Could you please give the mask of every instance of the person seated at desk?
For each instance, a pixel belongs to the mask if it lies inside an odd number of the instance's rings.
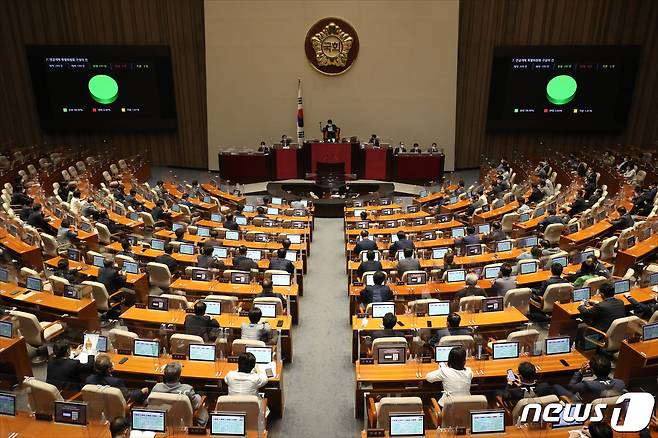
[[[75,359],[70,359],[70,345],[68,340],[59,338],[53,345],[53,356],[48,361],[46,382],[55,386],[61,391],[68,390],[80,390],[80,381],[81,375],[88,374],[92,372],[94,368],[94,355],[87,356],[87,362],[83,363]]]
[[[601,198],[603,194],[603,193],[602,189],[595,189],[592,193],[587,199],[587,208],[590,208],[594,206]]]
[[[228,389],[228,395],[254,395],[258,396],[259,389],[267,384],[269,380],[267,376],[264,372],[259,372],[256,368],[256,357],[251,353],[244,353],[238,355],[238,369],[229,371],[226,375],[224,379]]]
[[[24,188],[20,186],[20,189],[16,190],[12,193],[11,200],[11,205],[19,205],[23,206],[32,204],[33,197],[28,196]]]
[[[510,167],[507,157],[503,156],[500,161],[498,166],[496,168],[496,172],[499,174],[509,171]]]
[[[262,291],[256,297],[262,297],[277,298],[281,301],[283,309],[286,310],[287,306],[287,302],[285,298],[282,294],[273,291],[273,284],[271,280],[266,278],[262,282]]]
[[[447,365],[440,362],[438,370],[429,372],[426,376],[426,380],[431,383],[442,382],[443,392],[441,397],[437,403],[443,408],[447,399],[453,396],[466,396],[471,395],[470,391],[473,374],[471,368],[465,366],[466,360],[466,350],[461,346],[456,346],[449,351]]]
[[[438,147],[436,142],[433,142],[428,150],[428,152],[432,154],[435,153],[439,153],[440,151]]]
[[[594,255],[590,255],[581,264],[580,269],[576,272],[574,276],[575,280],[573,283],[574,287],[578,287],[582,285],[588,279],[598,276],[602,276],[608,278],[611,276],[610,272],[606,269],[604,265],[598,261],[598,258]]]
[[[184,326],[185,333],[202,337],[206,342],[215,340],[217,336],[217,332],[220,327],[219,322],[210,316],[206,315],[206,303],[201,300],[194,303],[194,313],[186,315]]]
[[[210,248],[218,246],[222,246],[222,241],[218,239],[219,234],[217,230],[215,229],[211,229],[209,233],[209,238],[203,242],[203,247],[210,247]]]
[[[216,258],[212,256],[213,250],[213,246],[204,246],[201,250],[201,254],[197,258],[197,267],[204,269],[209,269],[226,270],[223,260]]]
[[[167,210],[165,210],[165,205],[163,199],[159,199],[155,201],[155,205],[153,209],[152,209],[150,213],[154,221],[169,219],[171,218],[171,213]]]
[[[272,329],[269,323],[261,323],[260,320],[262,317],[262,312],[260,308],[252,307],[248,313],[249,323],[241,323],[241,339],[256,340],[267,342],[272,338]]]
[[[103,267],[99,268],[97,281],[105,286],[107,292],[110,295],[114,293],[126,285],[126,276],[121,274],[119,270],[115,268],[114,261],[108,255],[104,260]]]
[[[122,240],[121,243],[122,250],[117,253],[117,254],[135,259],[135,255],[133,251],[132,252],[132,247],[131,243],[127,240]]]
[[[396,148],[395,146],[394,152],[395,155],[406,152],[406,149],[404,144],[401,140]]]
[[[588,301],[577,308],[582,316],[589,318],[589,323],[588,325],[604,333],[606,333],[610,326],[615,320],[626,316],[625,306],[623,301],[615,297],[615,292],[614,285],[610,282],[605,282],[598,288],[598,293],[603,299],[596,303]]]
[[[124,203],[125,201],[125,188],[123,184],[119,183],[113,190],[114,199],[119,202]]]
[[[629,169],[632,169],[635,165],[630,155],[625,155],[623,159],[619,165],[618,164],[617,168],[621,174],[625,172]]]
[[[563,216],[558,216],[554,208],[547,209],[548,216],[538,223],[537,228],[538,232],[543,233],[548,226],[552,224],[564,224],[565,222]]]
[[[193,213],[194,215],[195,204],[188,200],[190,199],[190,193],[183,193],[179,202],[179,204],[187,206]]]
[[[239,231],[239,226],[235,220],[233,214],[229,213],[228,213],[222,226],[228,230],[237,231]]]
[[[417,271],[421,269],[420,261],[414,257],[414,250],[411,248],[404,248],[404,258],[399,259],[397,266],[398,277],[401,278],[404,273],[408,271]]]
[[[203,192],[199,184],[198,180],[193,180],[191,183],[190,188],[188,192],[190,197],[202,198],[203,196]]]
[[[115,233],[121,229],[121,227],[115,223],[109,218],[109,213],[105,210],[104,210],[99,213],[97,220],[97,223],[100,223],[106,226],[110,232],[110,233],[114,234]]]
[[[143,206],[143,203],[138,200],[137,199],[137,191],[133,188],[129,191],[129,195],[125,197],[125,203],[133,207],[140,208]]]
[[[371,338],[374,342],[375,339],[387,337],[404,337],[404,332],[396,330],[394,330],[395,326],[397,323],[397,317],[393,313],[389,312],[384,315],[382,319],[383,330],[377,330],[371,333]]]
[[[634,225],[634,221],[631,215],[629,214],[624,206],[619,206],[616,210],[619,215],[619,218],[615,220],[611,220],[612,226],[613,231],[620,231],[633,226]]]
[[[512,289],[516,288],[516,276],[511,275],[512,273],[512,266],[508,263],[503,263],[500,268],[498,276],[492,285],[492,289],[494,296],[504,297],[507,292]]]
[[[527,249],[516,257],[517,261],[534,259],[539,260],[540,260],[540,269],[541,267],[541,260],[542,256],[543,256],[541,247],[537,246],[532,246],[528,252]]]
[[[370,144],[377,147],[380,146],[380,141],[376,134],[372,134],[368,142]]]
[[[389,286],[384,284],[386,277],[383,271],[377,271],[373,276],[374,286],[367,286],[361,291],[360,296],[362,303],[367,304],[365,305],[375,302],[380,302],[393,301],[394,297],[393,293]]]
[[[443,265],[441,269],[441,274],[442,280],[446,281],[445,280],[446,272],[449,270],[454,269],[458,269],[459,265],[454,262],[455,255],[453,251],[449,251],[447,252],[446,252],[443,258]]]
[[[398,231],[397,236],[398,240],[392,244],[389,248],[389,258],[394,259],[396,255],[398,250],[403,250],[407,248],[415,249],[415,246],[412,240],[406,238],[406,234],[402,231]]]
[[[61,181],[60,183],[59,181],[59,188],[57,193],[60,198],[63,202],[68,202],[69,193],[73,191],[75,186],[73,183],[65,181]]]
[[[623,173],[623,177],[626,181],[631,182],[636,176],[637,172],[637,168],[635,166],[631,168],[630,168]]]
[[[334,144],[337,140],[339,128],[335,125],[331,119],[330,119],[326,121],[328,122],[327,123],[322,129],[322,131],[327,142],[334,142]]]
[[[502,229],[502,224],[498,221],[494,221],[491,225],[491,232],[483,237],[483,243],[496,242],[509,239],[506,233]]]
[[[186,230],[183,228],[179,228],[174,231],[175,239],[175,241],[183,243],[193,243],[185,238],[185,236]]]
[[[66,249],[72,246],[71,239],[77,238],[77,233],[70,229],[71,225],[70,221],[67,219],[63,219],[57,231],[57,236],[56,238],[58,246],[58,250]]]
[[[258,152],[267,153],[265,154],[270,153],[270,149],[268,145],[267,145],[265,141],[261,141],[259,146],[257,150]]]
[[[550,169],[550,165],[545,161],[540,161],[535,169],[535,172],[537,176],[541,179],[542,178],[546,179],[549,175],[548,176],[548,172]]]
[[[553,394],[553,389],[551,385],[545,382],[538,382],[539,377],[535,365],[526,361],[524,361],[519,364],[517,369],[518,373],[515,380],[511,381],[508,375],[507,384],[505,389],[497,393],[505,402],[510,402],[514,407],[519,400],[525,398],[541,397]]]
[[[590,402],[598,398],[614,396],[622,393],[625,389],[625,382],[619,379],[610,378],[610,373],[612,368],[610,360],[602,354],[595,354],[590,360],[582,365],[580,369],[574,373],[568,385],[569,391],[559,385],[554,386],[557,396],[566,396],[576,401]],[[585,375],[594,375],[585,379]]]
[[[381,271],[383,268],[381,262],[375,260],[375,250],[368,250],[366,254],[366,261],[361,262],[357,270],[357,274],[359,279],[359,281],[365,272]]]
[[[159,198],[164,198],[169,195],[168,194],[167,190],[164,185],[164,181],[160,180],[158,180],[154,189],[157,194]]]
[[[207,423],[209,417],[207,409],[202,404],[202,397],[198,394],[196,394],[192,386],[188,384],[181,383],[180,380],[182,369],[180,362],[172,362],[165,365],[163,372],[163,382],[156,384],[152,389],[151,393],[158,393],[181,394],[187,395],[194,411],[198,414],[195,423],[196,426],[204,427]]]
[[[286,255],[287,251],[281,247],[277,251],[277,256],[270,259],[268,270],[279,270],[286,271],[292,275],[295,271],[294,263],[287,259],[286,260]]]
[[[578,190],[576,199],[571,203],[568,209],[568,213],[572,216],[578,215],[587,209],[587,202],[585,199],[585,194],[583,190]]]
[[[364,210],[360,212],[360,217],[362,221],[367,221],[368,219],[368,212],[365,210]]]
[[[476,232],[476,228],[472,225],[468,225],[466,228],[466,235],[459,240],[459,244],[464,246],[477,244],[481,243],[480,237]]]
[[[31,197],[28,202],[22,206],[20,210],[18,215],[20,219],[24,222],[28,222],[27,221],[33,209],[33,200]],[[12,203],[14,203],[13,200]]]
[[[256,214],[255,218],[267,219],[266,211],[264,207],[262,206],[258,206],[256,209]]]
[[[284,134],[281,136],[281,140],[280,142],[283,147],[289,147],[292,141],[286,134]]]
[[[422,151],[418,143],[413,143],[413,145],[410,151],[411,153],[415,153],[419,154],[423,152]]]
[[[97,220],[100,211],[94,204],[94,200],[92,197],[88,197],[85,201],[82,206],[81,211],[82,216],[95,220]]]
[[[76,269],[70,269],[70,264],[68,259],[64,258],[60,258],[57,263],[57,268],[53,270],[53,275],[66,279],[69,283],[74,284],[80,283],[79,282],[78,272],[80,268]]]
[[[445,336],[452,336],[471,335],[471,330],[467,327],[461,327],[461,318],[459,314],[455,312],[451,312],[447,317],[447,327],[437,330],[435,334],[430,338],[429,343],[432,347],[436,347],[439,343],[440,339]]]
[[[630,292],[623,294],[631,304],[634,314],[647,321],[651,318],[656,311],[658,311],[658,297],[654,301],[644,302],[640,302],[633,297]]]
[[[287,251],[289,250],[292,244],[292,243],[290,239],[286,237],[281,242],[282,248],[286,250]]]
[[[174,247],[171,243],[167,243],[164,247],[164,254],[158,255],[154,260],[155,263],[160,263],[166,265],[172,275],[176,272],[178,268],[178,264],[175,258],[170,255],[173,253]]]
[[[246,256],[248,250],[246,246],[242,245],[238,249],[238,254],[233,257],[233,269],[243,271],[249,272],[253,269],[258,269],[258,264],[252,259]]]
[[[32,211],[29,216],[27,220],[27,224],[32,226],[32,227],[40,229],[44,231],[48,231],[50,227],[50,223],[45,217],[42,208],[41,204],[37,203],[33,205]]]
[[[360,239],[355,243],[354,252],[353,250],[354,255],[358,257],[362,251],[367,251],[372,250],[374,251],[378,249],[377,243],[373,240],[369,239],[369,234],[368,230],[363,229],[360,233]]]
[[[69,204],[70,212],[75,215],[78,216],[80,215],[82,211],[83,203],[81,199],[82,196],[80,190],[76,189],[72,194],[72,196]]]
[[[471,272],[466,275],[465,280],[465,287],[456,292],[454,296],[453,300],[455,307],[457,307],[461,298],[475,296],[488,297],[484,290],[477,285],[478,281],[478,276],[474,273]]]
[[[109,423],[109,427],[111,438],[129,438],[131,433],[131,428],[130,424],[126,418],[121,416],[115,418]]]
[[[93,373],[86,378],[84,383],[86,384],[106,386],[117,388],[121,390],[126,401],[131,400],[140,403],[145,400],[149,393],[149,389],[146,387],[139,389],[135,389],[129,390],[124,383],[123,379],[113,376],[112,373],[114,366],[110,357],[106,354],[99,354],[95,359],[93,370]]]
[[[531,193],[527,199],[528,203],[536,203],[542,200],[545,196],[543,192],[539,189],[539,185],[536,183],[532,183],[531,186]]]
[[[469,217],[473,215],[476,209],[488,204],[488,199],[483,187],[477,188],[477,192],[471,195],[471,199],[472,201],[470,207],[469,205],[464,214]],[[445,196],[443,200],[447,200]]]
[[[533,288],[531,298],[538,302],[540,301],[539,297],[543,297],[546,290],[550,285],[557,284],[569,283],[570,282],[562,277],[563,267],[560,263],[553,263],[550,268],[551,272],[551,276],[545,280],[541,283],[539,288]]]

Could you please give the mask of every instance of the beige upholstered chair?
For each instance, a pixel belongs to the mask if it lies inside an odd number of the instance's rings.
[[[118,291],[110,295],[108,293],[103,283],[92,281],[83,281],[82,284],[91,287],[91,292],[93,297],[96,304],[97,309],[102,313],[108,312],[109,310],[117,308],[121,306],[121,302],[112,303],[112,299],[119,296],[124,292]]]
[[[429,308],[429,304],[432,303],[440,302],[441,300],[433,298],[427,298],[423,299],[419,299],[408,303],[408,307],[409,311],[413,313],[420,312],[427,314]]]
[[[438,345],[441,346],[462,346],[469,352],[473,353],[475,346],[475,342],[473,336],[469,335],[447,335],[440,338]]]
[[[224,315],[224,313],[236,313],[238,306],[238,297],[234,296],[218,295],[209,295],[204,298],[204,301],[216,301],[221,302],[221,311]]]
[[[562,224],[551,224],[546,227],[544,234],[544,238],[553,245],[559,243],[560,237],[562,231],[566,226]]]
[[[564,302],[570,301],[572,297],[573,288],[572,284],[564,283],[562,284],[553,284],[548,286],[538,306],[538,310],[544,313],[548,314],[552,313],[555,302],[566,301]],[[534,305],[535,301],[529,301]]]
[[[156,286],[163,289],[169,289],[171,284],[172,276],[167,265],[161,263],[151,262],[146,265],[146,270],[149,276],[149,284]]]
[[[87,384],[81,389],[82,400],[87,403],[87,420],[93,422],[100,422],[104,414],[106,419],[112,419],[118,417],[125,417],[126,413],[126,401],[120,389],[104,385],[95,385]]]
[[[167,412],[166,418],[168,428],[175,429],[183,424],[187,427],[194,426],[194,411],[189,397],[183,394],[151,392],[148,398],[148,405],[150,409],[163,410]]]
[[[633,333],[632,327],[641,325],[643,321],[638,316],[627,316],[629,317],[619,318],[613,321],[609,328],[605,333],[593,327],[589,326],[586,329],[585,334],[585,338],[596,345],[604,351],[611,353],[616,352],[620,349],[621,343]]]
[[[487,409],[487,400],[485,395],[462,395],[460,396],[452,396],[446,400],[442,409],[436,401],[432,398],[432,408],[437,412],[438,422],[442,427],[469,427],[470,423],[470,411]]]
[[[459,310],[463,312],[467,312],[476,313],[480,311],[482,306],[482,300],[485,298],[481,296],[469,296],[465,297],[462,297],[459,302]]]
[[[215,411],[228,413],[235,412],[246,413],[246,431],[257,431],[260,438],[265,430],[267,406],[266,400],[261,400],[257,395],[225,395],[219,397],[216,402]]]
[[[530,288],[515,288],[507,291],[504,297],[504,307],[516,307],[519,311],[525,315],[527,315],[529,310],[529,302],[532,291]]]
[[[114,328],[116,329],[112,329],[108,332],[108,336],[112,345],[114,349],[132,351],[134,344],[134,340],[140,338],[136,333],[125,330],[118,329]]]
[[[514,423],[516,423],[524,408],[527,404],[531,403],[535,403],[539,404],[543,407],[549,404],[554,403],[558,403],[560,402],[559,398],[555,395],[547,395],[549,396],[537,397],[533,397],[523,398],[518,401],[514,407],[511,413],[511,417]]]
[[[56,239],[52,236],[48,234],[44,233],[40,233],[44,254],[50,257],[58,257],[58,245]]]
[[[534,329],[529,329],[525,330],[521,330],[512,332],[508,334],[507,339],[508,342],[518,342],[520,351],[532,352],[536,341],[538,340],[540,335],[538,331]]]
[[[246,347],[264,347],[266,346],[265,342],[258,340],[236,339],[232,342],[231,347],[233,355],[238,355],[244,352]]]
[[[54,415],[54,402],[64,400],[58,389],[53,385],[32,377],[25,378],[24,384],[30,391],[30,399],[31,407],[36,413]]]
[[[99,222],[96,222],[95,226],[98,234],[99,241],[101,244],[108,245],[112,243],[112,235],[109,229],[106,225]]]
[[[172,354],[182,354],[187,355],[188,349],[189,344],[202,344],[205,342],[201,336],[185,334],[175,333],[171,335],[169,342],[170,346],[170,350]]]
[[[34,314],[15,310],[11,310],[10,314],[17,319],[20,325],[20,330],[22,335],[27,343],[35,347],[41,347],[65,332],[65,324],[61,321],[57,320],[52,322],[40,322]],[[38,356],[32,361],[39,364],[47,359],[42,356]]]
[[[422,401],[420,397],[384,397],[376,404],[372,398],[368,398],[370,402],[374,403],[375,417],[377,425],[372,427],[388,430],[390,426],[389,418],[391,414],[402,413],[422,413],[423,411]],[[372,412],[369,408],[369,417],[372,416]]]
[[[284,315],[284,311],[282,302],[280,298],[276,297],[255,297],[253,300],[254,308],[256,304],[276,304],[276,315]]]
[[[374,359],[375,363],[378,363],[379,353],[379,349],[385,348],[402,347],[408,348],[407,340],[403,337],[383,337],[375,339],[372,343],[372,356]]]
[[[508,213],[503,216],[503,217],[501,221],[501,227],[502,231],[506,233],[510,233],[513,231],[513,227],[514,223],[518,221],[520,216],[519,214],[515,213]]]

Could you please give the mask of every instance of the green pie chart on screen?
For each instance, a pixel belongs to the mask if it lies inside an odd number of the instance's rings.
[[[88,83],[88,89],[93,99],[100,104],[111,104],[118,98],[118,84],[113,78],[107,75],[101,74],[100,75],[96,75],[91,78]]]
[[[577,84],[575,79],[568,75],[560,75],[552,78],[548,83],[546,87],[546,95],[548,100],[555,105],[563,105],[571,101],[575,96],[577,88]]]

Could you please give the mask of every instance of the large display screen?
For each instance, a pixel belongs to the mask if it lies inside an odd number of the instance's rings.
[[[529,47],[498,47],[494,49],[488,110],[487,131],[618,131],[624,128],[632,100],[640,50],[639,46],[533,46]]]
[[[27,56],[32,78],[34,94],[42,128],[50,131],[67,130],[171,130],[176,128],[176,112],[170,53],[168,46],[27,46]]]

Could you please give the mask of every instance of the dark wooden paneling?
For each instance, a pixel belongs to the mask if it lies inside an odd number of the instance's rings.
[[[13,139],[17,145],[47,142],[51,144],[82,144],[104,148],[109,144],[117,148],[122,155],[145,150],[155,164],[202,168],[207,168],[207,126],[203,0],[2,0],[0,14],[0,56],[2,60],[0,71],[0,139]],[[169,45],[171,49],[178,123],[176,132],[144,133],[73,133],[47,135],[40,130],[24,48],[25,44],[110,44],[133,45]]]
[[[588,149],[619,144],[631,144],[641,147],[657,147],[654,143],[658,137],[658,119],[656,112],[658,97],[658,2],[654,0],[461,0],[460,9],[457,96],[456,151],[456,168],[479,167],[481,154],[494,158],[504,154],[512,156],[515,150],[534,156],[540,151],[537,144],[541,141],[555,149],[566,151]],[[493,47],[499,45],[597,45],[636,44],[644,47],[628,122],[625,132],[612,135],[582,135],[487,133],[485,130]]]

